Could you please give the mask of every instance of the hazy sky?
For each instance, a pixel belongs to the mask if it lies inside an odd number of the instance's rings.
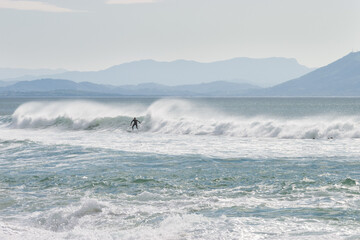
[[[207,62],[237,57],[248,57],[261,58],[274,56],[296,58],[300,63],[310,67],[321,67],[353,51],[360,51],[360,0],[45,0],[30,1],[0,0],[0,67],[45,68],[64,68],[72,70],[97,70],[125,62],[143,59],[153,59],[163,61],[169,61],[177,59],[186,59]]]

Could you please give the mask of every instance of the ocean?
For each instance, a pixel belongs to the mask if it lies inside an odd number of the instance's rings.
[[[360,98],[138,98],[48,99],[2,98],[0,102],[0,239],[239,239],[360,239]],[[139,130],[131,131],[130,122],[136,116],[141,122]]]

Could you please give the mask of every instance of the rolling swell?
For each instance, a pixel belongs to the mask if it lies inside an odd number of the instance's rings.
[[[326,115],[287,119],[283,117],[269,116],[245,116],[239,113],[227,114],[215,109],[201,107],[191,101],[181,100],[161,99],[148,106],[133,105],[125,106],[106,104],[88,101],[28,102],[18,107],[11,117],[0,119],[1,123],[7,122],[10,128],[59,128],[69,130],[125,130],[129,128],[129,124],[134,115],[142,121],[141,131],[164,134],[210,135],[229,136],[247,138],[286,138],[290,139],[345,138],[360,138],[360,116],[346,116]]]

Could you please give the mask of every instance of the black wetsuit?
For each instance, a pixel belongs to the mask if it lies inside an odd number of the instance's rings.
[[[131,125],[132,123],[132,130],[133,130],[135,126],[137,130],[138,128],[138,123],[142,123],[136,119],[133,119],[130,124]]]

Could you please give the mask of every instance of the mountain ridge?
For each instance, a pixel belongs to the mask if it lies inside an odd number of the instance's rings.
[[[150,82],[158,83],[164,85],[173,86],[191,84],[198,84],[207,82],[222,81],[229,81],[243,83],[248,83],[264,87],[271,86],[300,76],[314,70],[298,63],[296,59],[276,57],[256,59],[252,58],[240,57],[231,59],[205,63],[188,60],[177,60],[169,62],[162,62],[149,59],[130,62],[117,65],[98,71],[69,71],[62,73],[41,76],[41,78],[64,79],[80,82],[86,81],[101,84],[107,84],[117,86]],[[6,79],[14,81],[34,80],[34,78],[28,77],[22,77],[15,79]]]
[[[270,88],[261,90],[257,92],[258,95],[269,96],[360,96],[360,52],[351,52],[345,56],[323,67],[317,69],[303,76],[286,82]]]
[[[146,83],[135,85],[114,86],[97,84],[88,82],[83,82],[77,83],[73,81],[61,79],[40,79],[36,80],[18,82],[9,86],[4,87],[0,87],[0,96],[30,96],[32,93],[37,96],[41,95],[48,96],[54,95],[61,96],[93,95],[114,96],[195,96],[222,96],[224,95],[239,96],[250,89],[258,89],[259,87],[249,84],[234,83],[223,81],[190,85],[168,86],[155,83]]]

